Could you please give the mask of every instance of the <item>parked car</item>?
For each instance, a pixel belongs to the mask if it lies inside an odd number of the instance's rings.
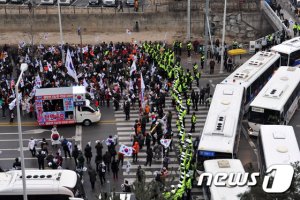
[[[22,0],[11,0],[11,3],[21,4],[25,1]]]
[[[116,6],[116,4],[115,0],[104,0],[102,1],[103,5],[104,6],[108,6],[112,7]]]
[[[0,0],[1,5],[2,4],[5,4],[9,2],[9,0]]]
[[[44,5],[54,5],[56,2],[56,0],[41,0],[41,4]]]
[[[89,0],[89,5],[92,6],[96,6],[100,4],[100,0]]]
[[[134,0],[126,0],[126,5],[131,7],[134,6]]]
[[[60,5],[71,5],[73,1],[74,0],[59,0],[56,2],[60,2]]]

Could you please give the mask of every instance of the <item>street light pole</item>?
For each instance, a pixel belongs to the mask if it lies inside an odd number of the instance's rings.
[[[59,21],[60,35],[62,50],[62,63],[65,63],[65,57],[64,53],[65,54],[63,46],[64,45],[63,38],[62,26],[61,17],[61,13],[60,0],[58,0],[58,9]]]
[[[21,72],[17,82],[15,86],[16,101],[17,109],[18,128],[19,142],[20,149],[21,165],[22,175],[23,193],[23,200],[27,200],[26,182],[25,169],[24,154],[23,149],[23,145],[22,130],[21,126],[20,107],[20,102],[18,88],[20,82],[23,74],[28,68],[28,66],[26,63],[22,63],[21,66]]]
[[[191,7],[190,3],[191,5],[191,0],[188,0],[187,11],[187,40],[190,41],[191,37]]]
[[[227,0],[225,0],[224,7],[223,23],[222,41],[222,45],[220,46],[222,46],[221,53],[221,60],[220,73],[223,73],[224,65],[224,49],[225,51],[224,44],[225,36],[226,20],[226,14]]]
[[[209,21],[207,20],[209,17],[209,0],[206,0],[205,11],[205,16],[204,20],[205,28],[205,48],[204,55],[205,53],[204,58],[204,68],[206,68],[207,64],[207,59],[208,43],[208,25]]]
[[[78,27],[78,31],[77,29],[78,33],[78,34],[80,38],[80,44],[81,48],[80,46],[81,61],[83,64],[83,53],[82,48],[83,48],[82,43],[82,36],[81,27]]]

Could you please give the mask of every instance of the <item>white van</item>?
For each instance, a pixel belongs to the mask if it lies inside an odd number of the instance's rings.
[[[89,100],[85,98],[86,91],[84,86],[75,86],[71,87],[49,88],[36,89],[35,100],[35,108],[37,117],[37,121],[40,126],[42,126],[68,124],[82,123],[87,126],[94,122],[98,122],[101,118],[101,114],[99,109]]]

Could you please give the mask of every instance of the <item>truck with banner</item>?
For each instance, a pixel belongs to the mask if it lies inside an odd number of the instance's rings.
[[[36,111],[38,124],[41,126],[54,125],[69,124],[82,123],[87,126],[94,122],[100,121],[101,115],[99,108],[94,105],[92,101],[85,98],[86,90],[84,86],[75,86],[71,87],[51,88],[46,88],[36,89],[35,98],[35,109]]]

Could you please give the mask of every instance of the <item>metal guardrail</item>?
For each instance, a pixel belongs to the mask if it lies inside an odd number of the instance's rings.
[[[282,28],[287,32],[288,32],[288,28],[283,24],[281,20],[269,5],[266,1],[262,1],[262,9],[269,19],[272,20],[272,21],[277,28],[278,30],[282,30]]]
[[[278,30],[272,34],[275,37],[279,37],[281,34],[283,28],[288,35],[290,31],[289,30],[277,15],[269,5],[266,1],[262,1],[262,6],[261,4],[262,9],[269,18],[273,21],[276,26]],[[256,40],[255,39],[255,43],[257,43],[261,44],[262,40],[267,36],[260,38]]]

